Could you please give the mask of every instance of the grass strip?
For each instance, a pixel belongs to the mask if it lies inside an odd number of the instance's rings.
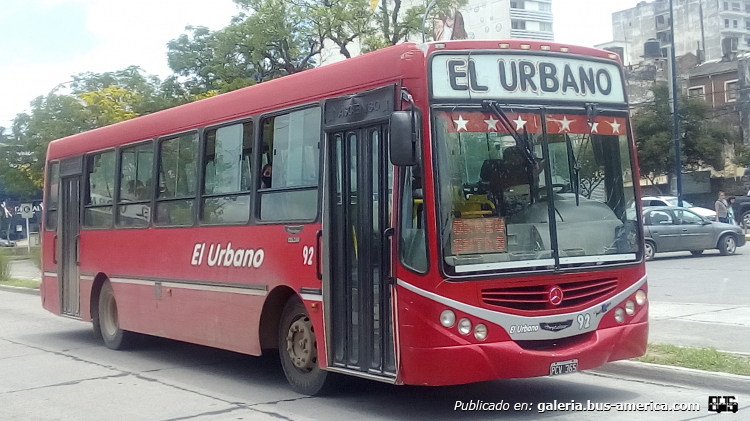
[[[6,280],[0,280],[0,285],[28,288],[39,289],[40,285],[40,281],[33,280],[21,279],[11,278]]]
[[[730,373],[732,374],[750,376],[750,356],[721,352],[711,348],[705,348],[683,347],[673,345],[659,344],[649,344],[645,355],[634,360],[642,362],[675,366],[702,370],[707,371]]]

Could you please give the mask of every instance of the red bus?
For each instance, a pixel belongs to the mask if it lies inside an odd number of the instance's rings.
[[[47,150],[42,301],[48,311],[90,322],[109,348],[123,349],[142,333],[254,355],[278,348],[286,376],[294,389],[304,394],[319,394],[335,372],[397,384],[450,385],[494,379],[564,374],[644,354],[647,340],[647,292],[639,205],[638,172],[619,57],[606,51],[542,42],[473,40],[401,45],[52,142]]]

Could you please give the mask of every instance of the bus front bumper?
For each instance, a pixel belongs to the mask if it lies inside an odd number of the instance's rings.
[[[577,371],[596,368],[608,362],[641,356],[645,353],[648,334],[648,322],[640,322],[593,331],[586,339],[573,345],[553,350],[541,350],[525,349],[513,341],[509,341],[429,348],[401,347],[401,380],[404,384],[423,385],[444,385],[461,384],[506,378],[523,378],[549,375],[551,364],[573,360],[577,360]]]

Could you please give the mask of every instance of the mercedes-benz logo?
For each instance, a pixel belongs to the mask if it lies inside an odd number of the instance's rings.
[[[563,293],[562,289],[558,286],[552,286],[549,291],[547,297],[549,301],[552,305],[557,306],[561,304],[563,300]]]

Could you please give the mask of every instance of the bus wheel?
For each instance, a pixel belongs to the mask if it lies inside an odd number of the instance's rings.
[[[299,393],[312,396],[324,393],[328,373],[319,367],[318,360],[316,334],[304,304],[296,297],[292,297],[286,304],[283,311],[279,328],[279,350],[282,366],[287,379],[295,391]]]
[[[98,323],[104,343],[108,348],[117,350],[124,349],[131,345],[135,335],[133,332],[122,330],[119,325],[117,306],[113,290],[109,281],[107,279],[102,286],[99,297],[98,310]]]

